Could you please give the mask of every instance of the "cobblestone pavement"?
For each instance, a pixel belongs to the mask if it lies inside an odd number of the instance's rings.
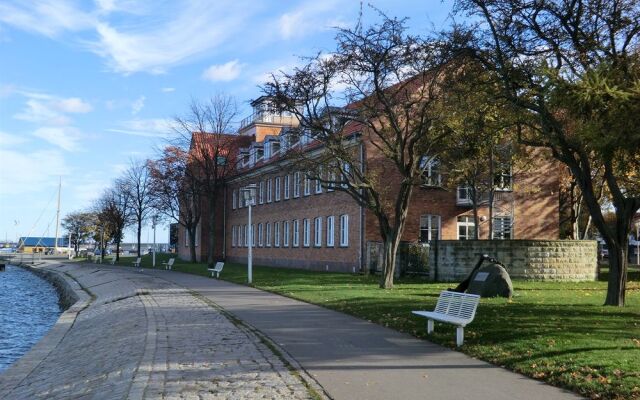
[[[236,325],[217,309],[189,292],[163,280],[133,272],[87,265],[44,265],[49,269],[54,269],[77,281],[92,297],[74,319],[60,339],[54,342],[45,336],[38,350],[29,353],[0,376],[0,398],[5,399],[231,399],[307,399],[312,397],[300,378],[253,333],[241,325]]]

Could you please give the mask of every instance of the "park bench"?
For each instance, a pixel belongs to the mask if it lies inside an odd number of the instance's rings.
[[[141,263],[141,257],[137,257],[136,261],[132,262],[134,267],[139,268]]]
[[[222,271],[224,266],[224,262],[217,262],[214,267],[215,268],[210,268],[206,269],[211,273],[212,278],[215,272],[216,275],[216,278],[219,278],[219,275]]]
[[[109,261],[109,262],[111,265],[115,265],[116,260],[117,256],[116,255],[112,255]]]
[[[462,346],[464,339],[464,327],[473,321],[480,298],[478,295],[454,292],[450,291],[442,291],[439,297],[434,311],[412,311],[413,314],[428,318],[427,325],[427,333],[430,334],[434,331],[434,320],[452,324],[456,326],[456,346]]]
[[[171,258],[166,262],[162,262],[162,266],[163,264],[167,270],[171,270],[175,260],[175,258]]]

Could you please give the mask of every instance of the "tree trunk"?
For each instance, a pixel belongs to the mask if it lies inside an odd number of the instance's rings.
[[[387,289],[393,288],[397,253],[400,241],[400,235],[396,233],[389,232],[383,239],[383,274],[380,283],[380,288]]]
[[[140,257],[141,257],[141,236],[142,224],[142,220],[140,219],[138,219],[137,226],[137,256]]]
[[[190,255],[190,259],[192,263],[196,263],[198,261],[197,258],[195,245],[196,241],[196,236],[197,224],[194,226],[185,228],[188,230],[189,234],[189,243]]]
[[[625,305],[625,298],[627,274],[627,259],[628,247],[626,244],[621,246],[617,243],[612,246],[609,246],[609,270],[607,296],[604,305],[611,305],[621,307]]]
[[[121,241],[119,240],[117,240],[116,243],[116,262],[119,262],[119,258],[120,250]]]
[[[473,214],[474,222],[475,226],[474,239],[477,240],[480,238],[480,226],[479,222],[478,207],[479,200],[477,195],[477,191],[474,187],[472,190],[473,208]]]
[[[215,241],[216,243],[215,233],[217,197],[217,191],[210,194],[209,201],[208,228],[208,239],[207,260],[207,264],[212,268],[215,262],[214,258],[215,252]]]

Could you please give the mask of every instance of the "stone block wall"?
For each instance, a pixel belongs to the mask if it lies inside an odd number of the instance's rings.
[[[487,254],[502,262],[506,267],[512,279],[563,281],[592,281],[597,279],[597,241],[551,240],[508,240],[504,241],[476,240],[469,241],[438,241],[432,244],[429,253],[429,275],[432,280],[443,281],[460,281],[465,278],[477,263],[480,255]]]

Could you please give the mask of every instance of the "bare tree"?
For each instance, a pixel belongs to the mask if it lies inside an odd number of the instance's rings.
[[[175,146],[168,146],[163,149],[160,158],[148,161],[151,179],[151,194],[154,209],[161,215],[182,225],[188,233],[190,254],[190,262],[197,262],[195,244],[196,230],[201,218],[201,189],[198,178],[193,170],[193,166],[189,161],[189,152]]]
[[[215,261],[215,248],[217,244],[216,229],[217,220],[218,202],[223,192],[226,178],[235,171],[235,153],[238,135],[232,134],[232,124],[237,115],[237,109],[235,101],[232,97],[222,94],[216,94],[204,103],[192,100],[188,113],[184,116],[175,118],[179,140],[174,144],[189,152],[188,169],[200,188],[199,194],[205,206],[202,213],[206,218],[207,246],[207,263],[212,266]]]
[[[640,136],[637,128],[640,124],[640,105],[639,96],[640,55],[637,48],[640,43],[640,3],[636,0],[577,0],[573,1],[483,0],[457,0],[458,9],[473,14],[479,22],[469,28],[473,53],[488,69],[496,73],[501,90],[497,93],[522,112],[523,128],[520,132],[520,142],[550,149],[554,157],[567,166],[576,180],[592,219],[609,249],[609,279],[605,305],[623,306],[625,302],[628,242],[633,216],[640,207],[640,182],[637,172],[640,168]],[[602,172],[616,217],[614,230],[606,223],[594,180],[598,167]],[[465,36],[457,34],[454,38],[459,39]]]
[[[132,222],[131,191],[127,181],[120,179],[115,181],[112,187],[106,190],[102,196],[97,201],[94,208],[97,216],[97,226],[102,229],[104,234],[116,244],[116,260],[119,260],[120,246],[126,227]],[[102,242],[101,238],[97,239]]]
[[[289,134],[298,136],[292,142],[300,140],[318,143],[319,151],[308,151],[304,147],[288,151],[297,164],[308,171],[307,175],[335,189],[349,194],[358,204],[369,209],[377,219],[383,244],[383,275],[380,282],[381,288],[392,288],[398,247],[404,230],[410,200],[414,187],[421,182],[423,156],[437,157],[446,134],[435,123],[439,116],[434,107],[441,93],[439,83],[447,55],[440,43],[415,37],[407,34],[404,20],[392,19],[381,14],[382,22],[370,27],[363,27],[360,23],[353,29],[340,29],[336,38],[336,50],[330,55],[321,54],[313,58],[303,67],[273,78],[262,90],[274,99],[280,108],[294,114],[300,121],[299,129]]]
[[[133,217],[136,223],[137,243],[137,255],[141,257],[141,234],[143,224],[148,217],[152,209],[151,185],[150,172],[147,163],[142,161],[131,160],[129,168],[125,172],[123,178],[124,187],[129,191],[129,199]]]

